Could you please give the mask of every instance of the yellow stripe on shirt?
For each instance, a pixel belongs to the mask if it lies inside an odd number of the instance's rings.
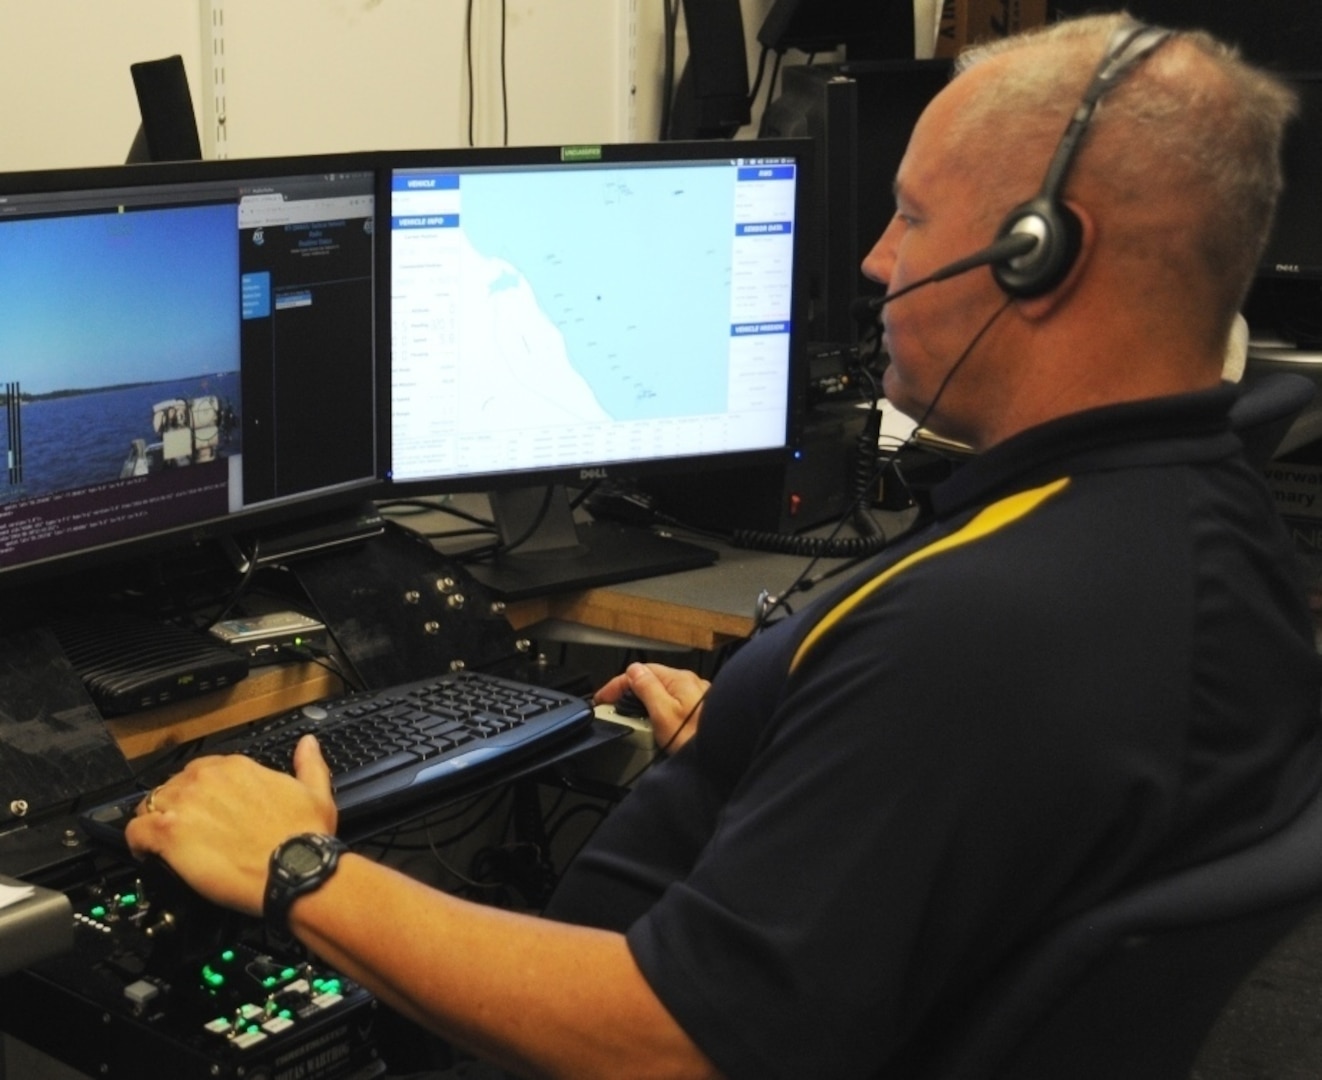
[[[978,541],[1021,519],[1066,487],[1070,479],[1062,478],[1044,486],[1011,495],[985,508],[959,530],[903,558],[847,596],[822,618],[802,641],[791,662],[790,673],[794,672],[810,650],[836,625],[878,589],[904,571],[940,553]]]

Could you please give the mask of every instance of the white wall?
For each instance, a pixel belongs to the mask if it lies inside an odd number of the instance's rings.
[[[79,0],[0,0],[0,170],[107,164],[122,161],[137,127],[137,109],[128,64],[175,53],[183,55],[208,156],[251,156],[361,149],[468,144],[468,95],[464,49],[466,0],[112,0],[106,4]],[[661,0],[508,0],[505,48],[511,143],[647,140],[656,138],[663,47]],[[473,0],[474,141],[481,146],[501,142],[500,0]],[[771,0],[743,0],[750,42]]]
[[[180,52],[196,72],[200,53],[197,9],[190,0],[134,0],[130,2],[88,3],[83,0],[0,0],[0,161],[0,170],[122,162],[137,128],[137,105],[127,65],[131,62]]]
[[[465,0],[224,0],[225,71],[229,156],[468,144],[468,75],[465,60]],[[506,0],[505,63],[511,144],[623,139],[628,128],[628,61],[633,3],[626,0]],[[502,97],[500,81],[501,4],[493,0],[474,0],[473,10],[474,143],[497,146],[502,140]]]
[[[468,78],[464,58],[466,0],[42,0],[0,0],[0,171],[122,162],[139,121],[128,64],[177,53],[184,57],[207,156],[245,157],[346,150],[468,145]],[[664,50],[662,0],[505,0],[509,141],[516,144],[654,140],[658,135]],[[501,0],[473,0],[474,143],[498,145],[503,137],[499,62]],[[756,33],[773,0],[742,0],[751,80],[757,61]],[[914,0],[918,9],[931,9],[936,0]]]

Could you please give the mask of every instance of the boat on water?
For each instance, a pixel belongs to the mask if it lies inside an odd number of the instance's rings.
[[[120,474],[121,479],[143,475],[163,469],[207,462],[217,458],[235,424],[235,415],[232,406],[219,395],[209,394],[190,398],[173,398],[154,404],[152,414],[152,427],[158,439],[149,443],[145,438],[134,438]]]

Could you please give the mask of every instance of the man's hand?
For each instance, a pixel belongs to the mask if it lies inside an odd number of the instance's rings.
[[[601,687],[593,697],[596,702],[608,704],[618,701],[626,690],[632,690],[647,711],[658,748],[669,753],[676,753],[697,732],[703,701],[711,683],[692,672],[656,664],[633,663],[622,674],[613,678]]]
[[[214,902],[253,915],[260,915],[270,855],[288,837],[305,832],[334,833],[337,819],[328,768],[312,735],[303,737],[294,754],[295,777],[271,770],[241,755],[203,757],[195,760],[144,799],[126,830],[126,838],[135,856],[158,855],[191,887]]]

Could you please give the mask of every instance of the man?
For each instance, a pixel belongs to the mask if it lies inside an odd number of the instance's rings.
[[[1319,762],[1317,665],[1309,622],[1269,498],[1226,425],[1231,392],[1218,382],[1225,341],[1270,222],[1289,95],[1200,36],[1144,39],[1103,90],[1054,192],[1042,178],[1103,54],[1121,53],[1120,18],[1100,17],[1005,43],[961,72],[921,118],[896,180],[897,213],[864,266],[896,298],[884,308],[888,397],[917,420],[982,451],[934,493],[931,517],[852,579],[748,642],[710,687],[692,675],[639,664],[601,690],[608,701],[632,684],[671,750],[602,826],[567,874],[542,920],[481,908],[435,892],[355,854],[288,910],[292,931],[323,958],[444,1037],[521,1074],[579,1077],[814,1077],[902,1075],[944,1011],[974,992],[1050,926],[1135,884],[1240,848],[1284,825],[1314,793]],[[327,775],[314,740],[299,745],[294,780],[237,758],[198,760],[151,795],[128,830],[135,851],[159,853],[206,896],[253,914],[260,913],[270,851],[293,834],[334,831]],[[1044,189],[1073,219],[1070,248],[1044,281],[1017,281],[1042,248],[1036,220],[993,261],[898,297],[899,290],[990,244],[1008,212]]]

